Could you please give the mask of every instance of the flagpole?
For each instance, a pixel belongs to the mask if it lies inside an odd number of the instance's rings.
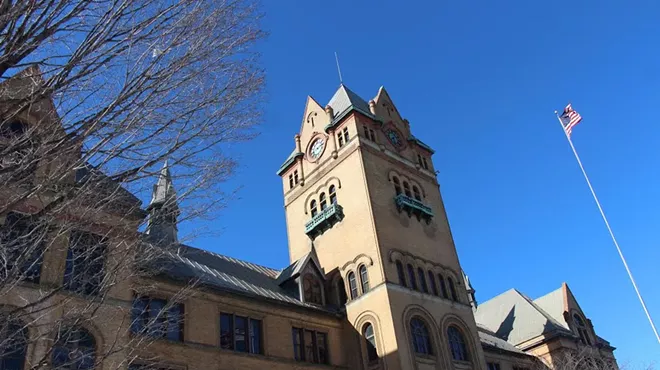
[[[620,247],[616,239],[597,196],[590,181],[578,154],[572,142],[568,133],[564,127],[564,125],[559,116],[557,111],[554,111],[575,157],[594,199],[613,242],[621,259],[640,302],[657,340],[660,344],[660,336],[640,292]]]

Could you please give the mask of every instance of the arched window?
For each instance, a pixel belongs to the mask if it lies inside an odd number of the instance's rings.
[[[418,187],[417,186],[413,186],[413,190],[414,198],[419,201],[421,201],[421,195]]]
[[[320,207],[321,211],[325,210],[327,208],[327,204],[326,197],[325,193],[321,193],[319,197]]]
[[[443,298],[447,299],[449,298],[444,278],[441,274],[438,274],[439,283]]]
[[[589,335],[588,334],[587,327],[581,317],[576,313],[574,314],[573,315],[573,320],[577,329],[578,333],[580,337],[580,341],[584,344],[589,345],[591,345],[591,340]]]
[[[402,261],[396,261],[396,267],[399,281],[400,285],[404,286],[405,287],[406,286],[406,282],[404,270],[403,265],[401,262]]]
[[[331,185],[329,188],[329,196],[330,204],[336,204],[337,202],[336,190],[334,185]]]
[[[398,178],[399,177],[394,176],[393,179],[393,181],[395,189],[396,195],[402,194],[400,193],[402,192],[401,189],[400,182]]]
[[[369,365],[378,361],[378,355],[373,326],[368,322],[363,329],[363,334],[365,341],[367,352],[367,358]]]
[[[81,328],[68,328],[60,331],[57,338],[56,343],[53,349],[52,360],[53,367],[58,369],[83,370],[90,370],[94,368],[95,362],[95,354],[96,344],[92,334]]]
[[[410,327],[412,338],[412,342],[415,353],[426,355],[433,355],[430,337],[428,329],[425,323],[419,318],[416,317],[411,319],[410,323]]]
[[[321,285],[318,279],[311,274],[306,274],[303,279],[303,286],[304,296],[305,302],[322,305],[323,304],[322,291]]]
[[[420,286],[422,290],[424,293],[428,293],[428,288],[426,280],[426,275],[423,269],[422,268],[418,268],[418,275],[420,283]]]
[[[468,361],[468,354],[466,344],[463,336],[459,330],[454,326],[450,326],[447,330],[448,340],[453,360],[458,361]]]
[[[370,289],[367,269],[365,265],[361,265],[359,269],[360,279],[362,290],[362,294],[367,293]]]
[[[0,319],[2,322],[0,325],[0,369],[5,370],[11,370],[15,369],[22,370],[24,366],[27,349],[27,331],[25,327],[20,321],[12,320],[7,320],[6,316],[0,314]]]
[[[412,197],[412,195],[410,191],[410,187],[408,182],[406,181],[404,181],[403,184],[404,192],[406,196],[411,197]]]
[[[423,166],[422,159],[421,155],[419,154],[417,154],[417,156],[418,162],[420,166]]]
[[[458,299],[454,283],[451,277],[448,277],[447,280],[451,294],[451,297],[453,301],[458,301]]]
[[[351,271],[348,275],[349,284],[351,299],[354,299],[358,297],[358,290],[356,278],[354,273],[352,272]]]
[[[343,278],[339,277],[337,281],[337,286],[336,288],[338,293],[339,305],[341,306],[345,305],[347,301],[347,297],[346,290]]]
[[[312,217],[316,216],[318,212],[317,208],[317,204],[316,200],[312,200],[310,204],[310,209],[311,215]]]
[[[438,295],[438,291],[434,275],[432,271],[428,271],[428,276],[431,288],[431,290],[432,294],[436,296]]]
[[[410,264],[407,265],[409,284],[410,282],[410,288],[417,290],[417,285],[414,268],[412,268],[414,267]]]

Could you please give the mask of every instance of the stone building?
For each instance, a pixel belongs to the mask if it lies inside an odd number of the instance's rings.
[[[269,268],[178,243],[176,223],[179,212],[169,166],[165,164],[155,185],[150,203],[144,209],[137,198],[121,188],[122,198],[131,210],[117,206],[103,212],[81,203],[86,219],[95,221],[56,235],[49,234],[38,257],[29,264],[29,277],[0,294],[1,309],[24,312],[21,320],[6,326],[0,335],[21,331],[26,339],[0,349],[0,370],[41,368],[92,369],[355,369],[457,369],[520,370],[551,366],[558,355],[569,350],[589,350],[616,368],[611,345],[595,334],[594,328],[566,285],[534,301],[514,289],[477,306],[474,289],[461,269],[439,189],[431,148],[413,135],[409,122],[402,117],[384,87],[368,102],[342,84],[325,107],[308,96],[299,133],[295,137],[293,151],[276,173],[282,178],[290,265],[281,269]],[[48,202],[34,197],[18,203],[1,218],[3,247],[30,228],[16,228],[16,221],[35,213]],[[55,124],[54,109],[48,101],[20,115],[16,127],[45,121]],[[133,243],[161,252],[144,266],[133,266],[123,245]],[[91,314],[85,310],[101,283],[88,275],[100,271],[113,278],[106,297]],[[67,176],[71,186],[83,187],[90,176],[104,176],[89,165]],[[64,315],[74,328],[66,335],[52,324]],[[80,251],[101,245],[104,250],[75,259]],[[139,224],[148,217],[145,234],[137,233]],[[139,268],[152,272],[146,276],[132,273]],[[1,189],[0,193],[6,200],[12,189]],[[113,233],[103,231],[113,224]]]

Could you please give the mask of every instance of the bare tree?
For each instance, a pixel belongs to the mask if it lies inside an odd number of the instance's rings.
[[[164,303],[143,299],[159,287],[157,277],[177,253],[177,240],[158,240],[143,234],[150,212],[160,211],[161,221],[186,220],[211,214],[227,201],[219,184],[233,174],[236,164],[230,153],[231,144],[253,138],[253,128],[261,119],[260,102],[264,78],[254,46],[263,36],[257,2],[247,0],[0,0],[0,316],[0,358],[8,369],[31,348],[25,368],[89,368],[89,363],[104,362],[104,368],[123,368],[136,357],[144,358],[151,339],[171,335],[184,312],[176,313],[178,303],[193,291],[190,280]],[[141,200],[147,200],[165,160],[173,170],[167,180],[176,182],[178,191],[148,211]],[[94,345],[89,326],[105,332],[103,349]]]
[[[557,370],[619,370],[619,366],[614,358],[607,355],[602,355],[597,348],[583,346],[576,349],[565,349],[558,353],[556,351],[552,356],[551,363],[544,363],[539,361],[537,366],[538,370],[544,370],[548,369]],[[650,370],[650,368],[646,368],[643,370]]]

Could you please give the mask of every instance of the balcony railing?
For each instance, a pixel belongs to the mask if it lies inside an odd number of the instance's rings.
[[[342,207],[338,204],[332,204],[322,211],[305,224],[305,233],[312,239],[320,235],[336,223],[342,220],[344,216]]]
[[[403,211],[407,212],[409,216],[414,214],[419,218],[424,219],[428,224],[434,215],[432,209],[420,201],[417,200],[404,194],[400,194],[395,197],[395,201],[397,208],[399,212]]]

